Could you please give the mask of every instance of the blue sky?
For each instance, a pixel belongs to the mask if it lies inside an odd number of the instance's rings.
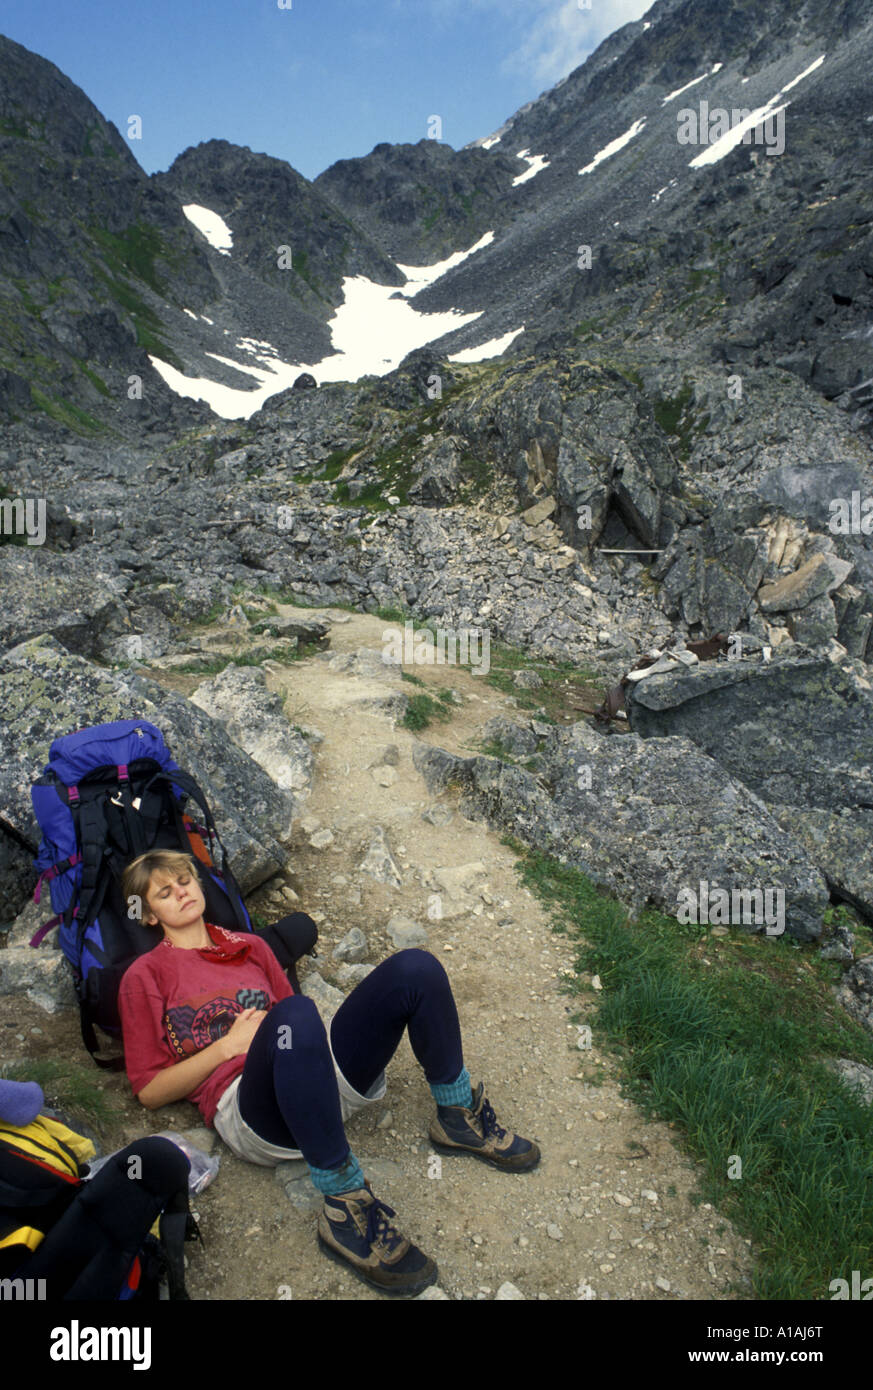
[[[580,8],[579,0],[289,0],[195,0],[4,0],[0,15],[0,32],[60,66],[126,137],[129,115],[142,116],[144,138],[130,142],[134,154],[148,172],[166,168],[185,147],[218,137],[285,159],[310,180],[338,159],[367,154],[378,142],[416,142],[427,135],[430,116],[442,118],[442,139],[455,148],[491,133],[519,108],[573,70],[610,32],[645,13],[651,0],[590,0],[590,8]]]

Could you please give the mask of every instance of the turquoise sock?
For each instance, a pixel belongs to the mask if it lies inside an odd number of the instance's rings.
[[[315,1188],[324,1195],[336,1196],[346,1192],[362,1189],[365,1185],[364,1176],[356,1157],[350,1152],[344,1164],[337,1168],[324,1170],[309,1165],[311,1178]]]
[[[465,1066],[458,1077],[453,1083],[441,1084],[430,1084],[431,1091],[438,1106],[459,1106],[471,1108],[473,1099],[469,1074]]]

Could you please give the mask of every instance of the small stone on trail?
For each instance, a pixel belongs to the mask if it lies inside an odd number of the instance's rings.
[[[495,1301],[525,1301],[525,1296],[513,1283],[506,1281],[499,1287],[495,1296]]]
[[[560,1227],[555,1223],[549,1223],[547,1227],[547,1234],[549,1238],[558,1241],[563,1240],[563,1233]]]
[[[375,967],[364,963],[350,964],[346,963],[339,966],[336,972],[336,979],[342,988],[353,988],[369,975]]]
[[[333,958],[341,961],[353,963],[361,961],[366,954],[368,947],[366,936],[360,928],[352,927],[333,950]]]
[[[323,849],[334,843],[334,836],[331,830],[326,828],[316,832],[310,837],[308,842],[310,846],[315,849]]]
[[[428,940],[426,928],[400,913],[390,919],[387,928],[388,933],[397,950],[423,946]]]
[[[370,776],[380,786],[384,788],[388,788],[394,785],[397,780],[397,772],[391,767],[385,765],[371,769]]]

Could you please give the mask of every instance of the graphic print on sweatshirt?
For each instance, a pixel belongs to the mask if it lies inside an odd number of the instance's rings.
[[[267,993],[261,989],[245,988],[238,990],[233,998],[208,992],[195,997],[185,1004],[172,1007],[165,1014],[165,1024],[170,1045],[180,1057],[190,1056],[208,1046],[226,1034],[239,1014],[246,1008],[268,1010],[271,1004]]]

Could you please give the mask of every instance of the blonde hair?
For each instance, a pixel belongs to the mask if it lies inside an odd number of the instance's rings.
[[[158,849],[147,852],[134,860],[125,868],[122,877],[122,892],[125,899],[129,904],[131,897],[139,900],[142,921],[146,924],[148,891],[153,877],[156,873],[164,873],[176,878],[183,874],[189,874],[199,883],[199,878],[193,858],[189,855],[182,852],[169,849]]]

